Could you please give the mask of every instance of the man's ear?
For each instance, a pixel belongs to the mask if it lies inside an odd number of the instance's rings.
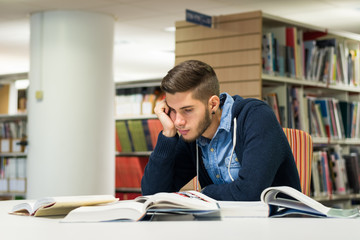
[[[220,105],[220,100],[218,96],[214,95],[212,96],[211,96],[208,102],[209,111],[212,113],[215,113],[218,109]]]

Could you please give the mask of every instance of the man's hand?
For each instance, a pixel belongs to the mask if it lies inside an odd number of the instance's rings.
[[[165,99],[156,104],[154,111],[161,123],[163,127],[163,135],[167,137],[173,137],[176,135],[177,131],[174,124],[173,120],[172,120],[174,116],[171,116],[175,114],[176,113],[172,113],[168,105],[166,104]]]

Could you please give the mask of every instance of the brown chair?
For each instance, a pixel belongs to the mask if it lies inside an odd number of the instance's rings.
[[[312,139],[310,135],[304,131],[296,129],[283,128],[285,134],[288,140],[293,153],[299,175],[302,192],[308,196],[310,196],[311,168],[313,149]]]

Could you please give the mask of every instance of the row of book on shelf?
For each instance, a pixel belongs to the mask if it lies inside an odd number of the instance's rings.
[[[310,133],[314,137],[333,139],[360,138],[360,101],[341,100],[331,97],[324,97],[309,93],[310,94],[304,93],[303,88],[299,87],[288,87],[287,92],[287,112],[284,107],[279,101],[276,93],[269,93],[263,98],[272,108],[282,126],[285,127],[300,129]]]
[[[359,76],[360,70],[360,60],[359,51],[360,47],[358,41],[348,40],[342,40],[327,36],[327,33],[321,32],[307,31],[294,27],[289,27],[284,26],[266,29],[263,35],[262,51],[263,69],[264,73],[271,74],[276,74],[280,76],[304,79],[312,81],[323,82],[327,84],[338,85],[342,85],[359,86],[360,82]]]
[[[356,194],[360,193],[360,161],[358,149],[353,148],[346,154],[342,153],[340,145],[336,145],[330,148],[314,150],[313,155],[311,185],[312,192],[314,197],[330,196],[335,195]]]
[[[141,187],[141,179],[144,173],[145,167],[148,161],[148,157],[144,156],[118,156],[115,160],[115,165],[116,175],[115,173],[116,178],[115,179],[116,195],[119,199],[123,200],[132,199],[136,197],[141,195],[140,189]]]
[[[148,115],[154,114],[154,108],[156,103],[164,98],[164,95],[158,86],[150,87],[126,88],[121,88],[116,90],[115,103],[115,113],[116,117]]]
[[[0,157],[0,194],[13,193],[25,193],[26,191],[27,176],[26,175],[26,158],[14,158]]]
[[[12,120],[10,121],[0,121],[0,153],[18,152],[22,152],[26,151],[24,144],[21,143],[25,140],[26,140],[26,131],[27,122],[24,120]]]
[[[116,152],[141,152],[152,151],[156,144],[158,135],[162,129],[162,125],[158,119],[131,119],[127,120],[116,120]]]

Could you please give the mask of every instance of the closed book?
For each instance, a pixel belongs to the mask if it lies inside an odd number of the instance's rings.
[[[322,157],[323,175],[323,181],[325,192],[327,192],[328,195],[331,195],[332,193],[332,184],[330,176],[328,160],[328,156],[326,151],[322,151],[321,157]]]
[[[149,127],[152,142],[153,148],[155,148],[157,141],[158,136],[160,132],[161,132],[163,128],[161,123],[159,119],[147,119]]]
[[[356,134],[357,135],[356,131],[357,129],[358,113],[359,115],[358,110],[358,102],[353,102],[352,105],[353,106],[352,109],[351,127],[351,138],[355,138]]]
[[[320,104],[315,104],[314,106],[315,114],[317,121],[319,124],[320,129],[320,133],[321,137],[329,137],[328,132],[326,128],[326,126],[324,122],[324,120],[321,113],[321,108]]]
[[[117,130],[115,127],[115,150],[118,152],[122,152],[122,147],[120,141],[119,135]]]
[[[282,125],[282,121],[281,121],[279,105],[277,93],[269,93],[268,95],[267,93],[267,98],[268,104],[273,110],[278,121],[279,121],[280,125]]]
[[[305,62],[305,73],[306,79],[311,80],[311,75],[312,65],[314,64],[315,56],[315,50],[316,52],[315,46],[316,42],[313,40],[306,40],[308,41],[304,41],[304,45],[305,59],[304,64]]]
[[[135,156],[119,156],[121,157],[116,157],[115,168],[115,187],[118,188],[139,188],[140,190],[141,184],[141,179],[143,175],[143,170],[144,166],[141,162],[141,157]]]
[[[122,152],[132,152],[133,150],[133,148],[129,132],[127,127],[126,122],[127,121],[116,121],[116,127],[117,135],[119,139],[120,145],[121,143],[121,148]]]
[[[331,137],[335,134],[333,134],[333,129],[332,129],[330,113],[329,107],[327,99],[316,99],[315,102],[317,104],[319,104],[321,112],[321,114],[325,128],[327,136],[328,137],[330,138]]]
[[[335,65],[336,58],[334,58],[335,54],[335,50],[337,47],[336,38],[331,38],[333,39],[326,39],[316,40],[316,45],[319,49],[323,49],[324,53],[324,56],[322,60],[323,61],[322,65],[322,69],[320,75],[320,80],[321,80],[326,83],[330,84],[334,84],[337,82],[333,82],[333,77],[335,69],[334,67]]]
[[[273,63],[275,67],[274,68],[275,72],[279,74],[280,76],[284,76],[287,74],[286,71],[286,27],[282,26],[280,27],[276,27],[267,29],[267,31],[271,32],[274,40],[273,42],[274,44],[274,59]]]
[[[339,152],[335,151],[331,154],[331,159],[333,167],[334,176],[335,182],[335,188],[336,194],[346,194],[348,190],[348,182],[346,172],[345,160],[341,157],[340,156]]]
[[[321,159],[321,152],[319,151],[314,151],[313,154],[313,161],[311,167],[312,168],[311,171],[312,176],[311,179],[313,186],[313,193],[315,197],[318,197],[322,195],[322,191],[320,175],[321,173],[319,170],[319,166],[320,162],[319,159]]]
[[[131,136],[132,144],[134,148],[134,151],[139,152],[149,151],[147,145],[144,131],[143,126],[142,120],[127,120],[128,128]]]
[[[341,116],[343,121],[343,125],[346,138],[350,138],[351,136],[351,103],[344,101],[339,101],[339,107]]]
[[[354,193],[359,193],[360,189],[360,183],[359,179],[360,173],[358,158],[358,155],[355,153],[349,153],[351,154],[347,154],[343,155],[343,156],[345,160],[347,173],[349,185],[349,188],[353,190],[351,191]]]
[[[129,167],[129,157],[125,156],[120,156],[122,157],[116,157],[115,160],[115,188],[130,187],[131,185],[130,180],[131,182],[130,176],[130,172],[128,171]]]
[[[344,127],[344,121],[343,121],[338,99],[333,98],[332,100],[334,108],[334,111],[336,122],[339,135],[339,138],[342,139],[346,138]]]
[[[329,108],[330,117],[331,127],[333,134],[332,138],[333,137],[337,139],[339,139],[341,134],[338,130],[337,121],[335,114],[335,107],[331,98],[327,99],[327,100]]]
[[[143,129],[146,141],[147,149],[148,151],[152,151],[153,149],[152,140],[150,130],[149,128],[148,121],[147,119],[142,119],[144,120],[141,120],[143,127]]]
[[[10,89],[10,85],[8,84],[1,84],[0,87],[0,114],[8,114],[9,112],[9,107]]]

